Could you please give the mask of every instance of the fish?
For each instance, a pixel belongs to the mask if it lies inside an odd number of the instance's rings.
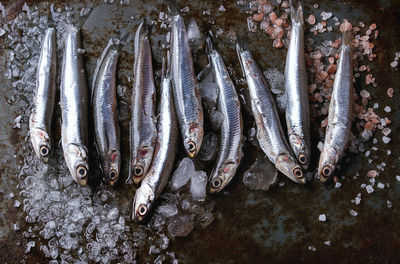
[[[61,130],[63,154],[67,165],[74,180],[82,186],[86,186],[88,181],[89,165],[88,140],[88,94],[86,78],[82,55],[80,51],[81,43],[79,27],[71,24],[65,24],[64,48],[63,55],[61,75],[60,94],[60,104],[62,116],[62,121]]]
[[[248,48],[238,41],[236,45],[236,48],[242,69],[247,81],[252,112],[256,122],[257,132],[257,138],[263,151],[269,159],[274,164],[277,169],[294,182],[303,184],[307,181],[299,164],[292,154],[281,125],[276,105],[272,96],[270,89],[262,72],[257,64]]]
[[[104,180],[112,186],[114,186],[118,180],[120,171],[120,137],[117,114],[116,74],[119,52],[119,40],[115,39],[110,39],[107,46],[103,51],[93,78],[92,93],[92,108],[94,124],[95,140],[96,148],[101,161],[101,167]]]
[[[186,29],[182,15],[176,9],[173,5],[168,5],[172,14],[171,29],[171,75],[175,106],[179,125],[185,151],[190,158],[194,158],[200,149],[202,142],[204,133],[203,126],[203,110],[197,80],[195,74],[192,55],[189,43],[187,37]]]
[[[305,66],[304,49],[304,26],[302,6],[299,4],[296,11],[295,6],[291,5],[291,15],[292,25],[290,42],[286,59],[285,72],[285,87],[286,105],[285,114],[288,133],[288,142],[295,156],[303,169],[308,169],[311,154],[310,141],[310,126],[309,109],[308,92],[307,75]]]
[[[155,98],[156,94],[154,82],[152,58],[149,35],[149,28],[143,21],[138,27],[135,35],[134,48],[135,55],[134,68],[134,83],[131,101],[130,141],[130,164],[128,180],[133,178],[134,183],[138,184],[145,176],[151,163],[153,156],[155,143],[157,135],[155,109]]]
[[[176,114],[172,96],[171,79],[167,59],[163,58],[163,67],[161,81],[161,86],[160,90],[161,96],[159,108],[159,113],[157,125],[157,137],[154,154],[154,158],[147,174],[143,180],[139,189],[136,190],[135,197],[133,203],[132,219],[139,222],[145,219],[149,212],[153,203],[161,193],[166,185],[173,166],[177,150],[178,140],[178,124],[176,118]]]
[[[326,130],[324,145],[319,159],[318,174],[321,182],[325,182],[332,174],[343,155],[348,145],[351,132],[353,95],[353,83],[352,60],[352,34],[349,30],[343,33],[338,65],[334,81],[328,116],[328,124]]]
[[[210,63],[212,66],[214,77],[216,81],[218,89],[218,110],[222,113],[224,118],[220,127],[221,134],[220,149],[216,163],[216,165],[211,174],[210,179],[211,184],[210,191],[212,194],[221,191],[231,180],[234,176],[243,154],[242,153],[243,125],[239,99],[234,84],[224,63],[223,59],[215,47],[211,35],[206,40],[206,51],[208,55]]]
[[[41,51],[38,63],[36,77],[36,92],[34,100],[33,109],[30,115],[29,121],[30,135],[30,139],[35,152],[37,156],[43,163],[48,163],[51,152],[51,127],[53,116],[56,93],[56,37],[55,28],[51,27],[46,30],[42,42]]]

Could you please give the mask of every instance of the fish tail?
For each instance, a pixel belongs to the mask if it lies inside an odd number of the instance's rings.
[[[351,46],[353,35],[351,30],[350,30],[343,32],[342,39],[342,45],[346,45]]]
[[[290,0],[290,4],[291,14],[292,23],[299,23],[304,24],[303,15],[303,7],[301,2],[299,1],[297,2],[297,6],[294,5],[293,0]]]

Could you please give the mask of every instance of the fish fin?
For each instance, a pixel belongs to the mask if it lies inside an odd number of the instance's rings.
[[[294,5],[292,0],[290,0],[290,5],[291,15],[292,23],[299,23],[304,24],[303,15],[303,9],[301,1],[299,1],[297,2],[297,6]]]

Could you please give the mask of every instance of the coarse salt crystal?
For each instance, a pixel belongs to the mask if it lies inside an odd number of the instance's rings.
[[[394,60],[396,61],[391,62],[390,65],[393,69],[394,68],[398,66],[398,61]]]
[[[383,143],[388,144],[391,140],[392,139],[386,136],[383,136],[382,139]]]
[[[362,184],[361,185],[360,187],[362,188],[362,189],[366,187],[366,184],[364,183]]]
[[[379,108],[379,104],[378,103],[374,103],[373,107],[374,109],[378,109]]]
[[[391,150],[387,149],[387,155],[391,155]]]
[[[374,192],[374,188],[370,185],[367,185],[366,188],[367,193],[369,194],[373,192]]]
[[[223,12],[227,11],[226,10],[224,6],[222,4],[218,9],[218,11]]]
[[[386,203],[387,203],[387,207],[390,208],[392,207],[392,205],[391,201],[387,200]]]
[[[338,188],[336,189],[340,188],[342,184],[340,182],[336,182],[335,184],[335,188]]]
[[[400,182],[400,176],[398,175],[396,175],[396,180]]]
[[[389,106],[385,106],[384,111],[389,113],[390,111],[391,113],[391,107]]]
[[[326,220],[326,215],[325,214],[321,214],[320,216],[319,214],[319,221],[325,222]]]
[[[316,250],[317,249],[313,246],[308,246],[308,250],[315,252]]]
[[[328,240],[329,241],[325,241],[324,244],[328,246],[332,245],[330,244],[332,243]]]
[[[352,209],[351,208],[350,213],[352,216],[356,216],[359,214],[357,212]]]
[[[279,185],[281,187],[282,187],[286,184],[284,182],[280,182]]]
[[[385,185],[383,183],[379,182],[377,185],[378,188],[383,189],[384,189]]]

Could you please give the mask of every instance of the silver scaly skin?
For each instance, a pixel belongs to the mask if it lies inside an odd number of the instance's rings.
[[[310,145],[310,132],[309,109],[308,94],[307,79],[307,75],[305,67],[304,50],[304,27],[302,6],[300,4],[296,10],[292,5],[291,8],[291,15],[292,25],[290,42],[286,59],[285,74],[286,111],[286,120],[288,131],[288,141],[294,154],[298,161],[305,170],[306,168],[307,170],[311,154]]]
[[[130,137],[130,166],[128,179],[132,178],[133,173],[133,181],[137,184],[145,177],[152,160],[154,151],[154,147],[157,134],[156,127],[155,104],[155,94],[156,94],[154,82],[151,50],[147,24],[141,23],[136,31],[135,40],[134,84],[131,101],[131,108]]]
[[[172,83],[175,105],[179,124],[185,150],[190,158],[193,158],[198,152],[201,146],[204,132],[203,129],[203,112],[200,95],[198,89],[197,78],[196,80],[191,51],[187,38],[186,28],[182,16],[175,10],[172,20],[171,45],[171,65]]]
[[[34,107],[29,119],[30,137],[35,153],[42,161],[46,163],[48,162],[51,150],[51,128],[56,92],[56,37],[54,28],[48,28],[45,33],[42,43],[40,56],[37,69],[36,80],[36,93],[34,101]]]
[[[335,77],[329,109],[328,122],[323,149],[321,153],[319,162],[318,173],[321,182],[325,182],[332,174],[341,158],[348,144],[351,131],[351,122],[353,98],[353,88],[352,59],[352,49],[351,45],[352,37],[352,32],[344,32],[342,38],[342,43],[337,70]]]
[[[120,169],[120,139],[117,115],[116,73],[118,58],[118,43],[113,44],[113,40],[110,40],[103,52],[94,76],[93,83],[93,88],[92,101],[94,125],[95,139],[97,151],[101,159],[101,167],[104,180],[113,186],[118,180]]]
[[[166,62],[164,59],[163,64],[163,70],[161,88],[161,95],[157,128],[158,135],[155,147],[154,158],[147,174],[143,180],[140,188],[136,190],[133,206],[132,218],[136,221],[142,221],[148,213],[155,199],[160,195],[168,181],[174,162],[177,149],[178,138],[178,126],[172,96],[171,85],[171,81],[169,73],[166,69]]]
[[[221,132],[220,149],[216,165],[212,172],[210,179],[211,184],[210,191],[212,193],[221,191],[231,180],[234,176],[239,165],[242,155],[242,140],[243,128],[240,107],[240,103],[233,83],[230,77],[227,69],[221,56],[215,48],[210,37],[206,38],[207,47],[207,51],[210,63],[213,69],[213,73],[219,90],[218,103],[218,110],[224,115],[224,119],[221,125]]]
[[[78,27],[70,24],[65,24],[64,49],[61,75],[60,98],[60,103],[62,114],[62,144],[65,160],[73,179],[82,186],[87,186],[89,168],[88,163],[88,123],[87,119],[88,111],[88,93],[85,72],[81,54],[78,50],[80,49],[80,31]]]
[[[297,161],[293,156],[290,150],[282,129],[278,114],[276,105],[273,98],[264,76],[249,50],[244,48],[238,42],[236,48],[242,68],[242,69],[247,81],[251,103],[252,112],[257,126],[257,137],[262,149],[271,162],[275,164],[276,168],[293,181],[297,183],[305,183],[305,178],[301,169]]]

